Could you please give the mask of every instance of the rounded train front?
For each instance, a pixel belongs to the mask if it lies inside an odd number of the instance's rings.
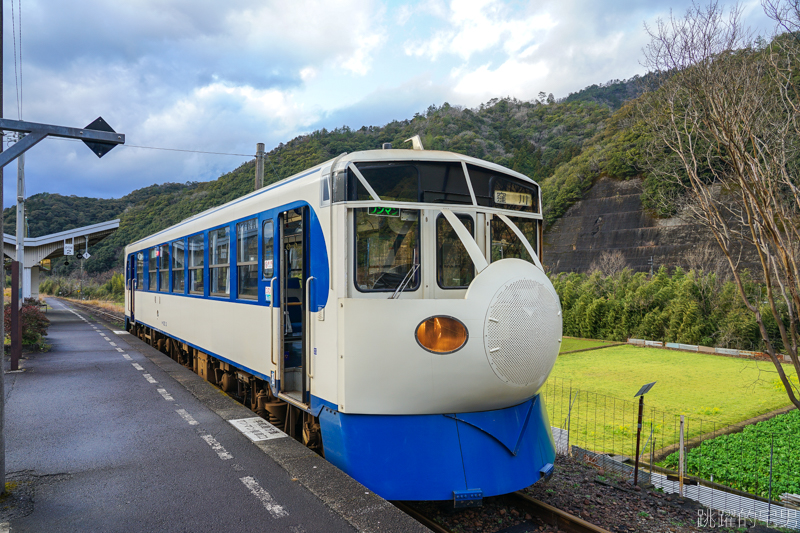
[[[458,350],[438,354],[417,342],[416,328],[431,316],[430,300],[340,299],[339,320],[344,324],[343,371],[345,385],[340,406],[326,405],[319,416],[327,459],[384,498],[392,500],[447,500],[493,496],[527,487],[551,471],[555,448],[545,407],[539,391],[551,371],[560,346],[562,326],[560,303],[549,279],[539,267],[517,258],[493,262],[475,277],[463,299],[437,300],[434,313],[459,320],[467,330],[468,338]],[[381,324],[366,321],[376,316],[392,317]],[[368,331],[358,327],[362,323],[374,324]]]

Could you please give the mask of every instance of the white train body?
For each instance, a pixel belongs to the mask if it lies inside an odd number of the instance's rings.
[[[326,458],[387,499],[470,499],[512,491],[531,484],[551,469],[555,450],[539,390],[552,369],[562,338],[560,302],[540,263],[542,227],[541,196],[538,186],[525,176],[488,162],[448,152],[388,149],[347,154],[187,220],[127,246],[126,314],[129,328],[147,328],[269,387],[271,395],[318,419]]]

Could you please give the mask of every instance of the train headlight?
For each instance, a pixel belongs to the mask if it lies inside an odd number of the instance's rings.
[[[427,319],[420,323],[416,329],[416,338],[419,344],[425,349],[434,353],[443,354],[451,353],[460,349],[468,341],[468,332],[464,324],[455,318],[444,316],[435,316]]]

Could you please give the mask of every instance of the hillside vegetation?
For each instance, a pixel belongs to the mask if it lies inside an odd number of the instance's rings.
[[[629,111],[624,108],[614,112],[625,99],[636,94],[636,79],[591,86],[560,101],[551,98],[525,102],[514,99],[494,99],[473,109],[443,104],[440,108],[434,105],[410,119],[394,121],[384,126],[343,127],[330,131],[323,129],[296,138],[269,151],[264,183],[269,184],[347,152],[375,149],[388,142],[396,148],[410,147],[404,140],[419,134],[426,149],[453,151],[497,163],[529,176],[542,184],[549,221],[558,216],[582,194],[597,174],[593,157],[587,159],[588,171],[584,171],[580,158],[588,147],[605,156],[599,172],[617,172],[621,178],[635,174],[639,169],[625,152],[633,146],[624,129]],[[211,182],[155,185],[137,190],[120,199],[95,199],[44,193],[31,196],[26,203],[30,236],[35,237],[117,218],[121,219],[119,231],[90,250],[92,256],[84,265],[87,272],[96,273],[122,268],[122,249],[127,244],[179,222],[185,218],[248,193],[253,188],[254,160]],[[66,266],[59,260],[54,263],[54,274],[65,275],[77,268],[76,260]],[[4,211],[6,228],[14,228],[16,210],[9,208]]]

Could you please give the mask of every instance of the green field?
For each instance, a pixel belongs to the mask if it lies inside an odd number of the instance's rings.
[[[642,385],[654,381],[658,382],[645,397],[646,408],[643,434],[649,435],[652,422],[656,451],[678,440],[679,415],[686,415],[686,438],[711,432],[726,426],[785,406],[789,403],[770,362],[630,346],[618,346],[604,349],[570,354],[557,359],[553,372],[544,391],[551,423],[562,428],[569,414],[570,392],[573,402],[570,424],[571,443],[594,450],[630,455],[634,454],[637,410],[637,400],[634,395]]]
[[[563,337],[560,353],[564,353],[572,351],[611,345],[615,343],[609,341],[584,339],[569,337]]]

